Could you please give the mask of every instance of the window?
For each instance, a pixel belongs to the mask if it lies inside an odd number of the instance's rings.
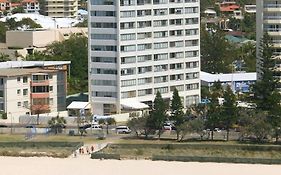
[[[17,89],[17,94],[20,95],[21,94],[21,90],[19,89]]]
[[[194,90],[199,89],[199,84],[197,83],[193,83],[191,84],[187,84],[186,86],[186,90]]]
[[[151,32],[142,32],[144,33],[139,33],[137,34],[137,38],[140,39],[151,38],[152,34]]]
[[[137,23],[137,27],[140,28],[151,27],[151,21],[141,21]]]
[[[186,25],[197,24],[199,23],[199,19],[197,18],[189,18],[185,19],[186,23]]]
[[[28,77],[24,76],[23,79],[23,83],[27,83],[28,81]],[[1,85],[1,81],[0,83]]]
[[[116,16],[115,11],[91,11],[91,16]]]
[[[136,85],[136,80],[134,79],[130,79],[132,80],[122,80],[121,83],[121,87],[134,86]]]
[[[135,5],[135,0],[120,0],[120,6],[130,6]]]
[[[136,57],[134,56],[130,57],[121,57],[121,64],[134,63],[136,62]]]
[[[123,68],[125,69],[121,69],[121,74],[122,76],[127,75],[132,75],[136,73],[136,68]]]
[[[121,46],[121,50],[120,48],[121,52],[129,52],[136,51],[136,46],[134,45],[124,45],[126,46]]]
[[[52,105],[53,105],[54,101],[53,103],[53,98],[50,98],[49,100],[49,104]]]
[[[116,80],[92,80],[91,84],[93,85],[102,86],[116,86],[117,84]]]
[[[162,87],[160,88],[155,88],[154,90],[154,94],[155,94],[159,91],[161,94],[168,93],[168,87]]]
[[[172,92],[176,89],[179,91],[184,91],[184,85],[180,85],[176,86],[170,86],[170,92]]]
[[[49,91],[52,92],[53,92],[53,86],[49,86]]]
[[[122,22],[124,23],[120,23],[120,29],[131,29],[135,28],[135,22]]]
[[[33,86],[32,89],[32,93],[44,93],[49,92],[49,86]]]
[[[91,71],[91,73],[96,74],[117,74],[117,70],[115,69],[106,69],[96,68],[92,68]]]
[[[91,37],[91,39],[100,40],[116,40],[117,39],[117,35],[115,34],[92,34]]]
[[[182,74],[176,74],[174,75],[170,75],[170,81],[179,81],[184,80],[184,75]]]
[[[152,59],[152,55],[140,55],[142,56],[137,56],[138,63],[139,62],[151,61]]]
[[[24,96],[28,95],[28,89],[23,89],[23,94]]]
[[[198,46],[199,45],[199,41],[197,40],[187,40],[186,39],[185,44],[186,47],[193,46]]]
[[[121,34],[121,39],[122,41],[131,40],[135,40],[136,38],[136,34],[134,33],[130,33],[128,34]]]
[[[104,45],[92,45],[91,48],[92,51],[116,51],[117,50],[116,46]]]
[[[154,38],[161,38],[168,37],[168,31],[161,31],[157,32],[154,32]]]
[[[154,72],[158,72],[167,71],[168,69],[168,65],[166,64],[162,65],[155,65],[154,68]]]
[[[186,29],[185,31],[186,35],[185,33],[186,36],[197,35],[199,34],[199,30],[197,29]]]
[[[195,57],[199,56],[199,51],[186,51],[185,54],[186,59],[187,58],[191,57]]]
[[[138,85],[140,85],[152,83],[152,78],[142,78],[138,79]]]
[[[115,1],[113,0],[93,0],[95,1],[90,1],[91,3],[91,5],[114,5],[115,3]]]
[[[153,22],[153,26],[156,27],[164,27],[168,25],[168,20],[154,20]]]
[[[168,80],[168,76],[160,76],[158,77],[154,77],[154,83],[161,83],[169,81]]]
[[[154,49],[161,49],[168,48],[168,42],[164,42],[160,43],[154,43]]]
[[[0,111],[4,111],[4,103],[0,102]]]
[[[18,102],[17,105],[19,107],[21,107],[21,102]]]
[[[162,53],[164,54],[155,54],[154,57],[154,61],[163,60],[167,60],[168,58],[168,54],[166,53]]]
[[[182,52],[172,52],[174,53],[170,53],[170,58],[173,59],[184,58],[184,53]]]
[[[151,14],[151,10],[137,10],[137,16],[139,17],[146,16],[150,16]]]
[[[140,74],[148,72],[151,72],[152,70],[152,66],[146,66],[142,67],[138,67],[138,73]]]
[[[109,63],[116,63],[117,61],[116,62],[116,57],[92,57],[91,60],[92,62],[96,62]]]
[[[186,105],[189,106],[194,104],[198,104],[199,102],[199,96],[198,95],[194,95],[192,96],[186,96]]]
[[[92,24],[91,22],[91,27],[94,28],[117,28],[117,24],[115,23],[107,23],[97,22],[93,22]]]
[[[129,98],[136,97],[136,91],[128,91],[126,92],[122,92],[121,94],[121,98]]]
[[[146,43],[148,44],[138,44],[138,51],[148,50],[152,48],[152,44],[150,43]]]
[[[131,11],[121,11],[120,14],[121,19],[122,18],[126,18],[135,17],[135,11],[133,10]]]
[[[187,69],[191,68],[195,68],[199,67],[199,62],[198,61],[196,62],[188,62],[186,63],[186,67]]]
[[[154,16],[167,15],[168,13],[168,9],[155,9],[154,12]]]
[[[20,82],[21,81],[21,77],[17,77],[17,82]]]
[[[24,101],[23,103],[23,107],[29,108],[28,107],[28,101]]]
[[[193,72],[195,73],[187,73],[186,76],[187,81],[188,80],[193,79],[197,79],[199,77],[199,73],[197,72]]]
[[[152,94],[152,89],[141,89],[143,90],[138,90],[138,96],[143,96]]]
[[[184,46],[184,42],[182,41],[172,41],[174,42],[170,42],[170,47],[183,47]]]
[[[0,90],[0,98],[3,98],[4,96],[4,91],[2,90]]]

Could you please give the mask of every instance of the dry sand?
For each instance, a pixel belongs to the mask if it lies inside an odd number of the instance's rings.
[[[180,162],[148,161],[148,160],[92,160],[87,157],[69,158],[63,159],[43,157],[32,157],[28,158],[18,157],[0,157],[0,175],[91,175],[89,174],[98,175],[173,175],[171,174],[180,175],[281,175],[281,165],[268,165],[246,164],[236,164],[214,163]]]

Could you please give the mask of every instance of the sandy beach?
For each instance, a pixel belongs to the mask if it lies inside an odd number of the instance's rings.
[[[236,164],[214,163],[183,162],[168,162],[160,161],[138,160],[93,160],[88,157],[67,158],[65,159],[42,157],[31,157],[27,158],[21,157],[0,157],[0,174],[4,175],[73,175],[85,174],[106,175],[167,175],[171,174],[182,175],[281,175],[281,165],[270,165],[248,164]]]

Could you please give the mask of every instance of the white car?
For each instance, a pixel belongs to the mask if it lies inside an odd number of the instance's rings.
[[[102,126],[100,125],[92,125],[92,126],[86,129],[87,130],[102,130]]]
[[[127,134],[131,133],[131,131],[128,126],[117,126],[115,129],[117,134]]]

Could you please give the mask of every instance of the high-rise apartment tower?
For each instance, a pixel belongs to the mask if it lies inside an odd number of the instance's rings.
[[[165,99],[171,99],[173,90],[177,88],[185,106],[187,106],[198,102],[200,98],[200,81],[199,77],[200,67],[200,15],[199,0],[89,0],[89,62],[89,94],[94,114],[101,114],[119,113],[122,109],[124,102],[129,99],[144,103],[151,104],[155,97],[158,90]]]
[[[260,46],[263,36],[263,35],[266,31],[271,38],[272,38],[273,48],[274,48],[273,52],[274,56],[278,56],[277,57],[281,55],[281,0],[258,0],[256,1],[257,5],[256,22],[257,26],[256,28],[257,48],[257,65],[258,79],[260,76],[261,71],[260,69],[260,65],[261,59],[259,55],[261,47]],[[279,62],[280,66],[277,67],[281,67],[281,65]]]

